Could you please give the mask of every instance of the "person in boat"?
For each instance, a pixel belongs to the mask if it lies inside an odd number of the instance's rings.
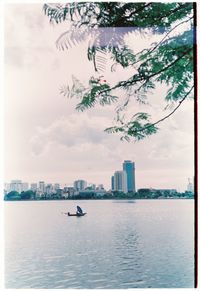
[[[77,205],[77,210],[75,214],[71,214],[70,212],[65,213],[69,215],[67,216],[83,216],[87,213],[83,213],[82,209],[78,206]]]
[[[83,214],[83,212],[80,206],[77,206],[77,209],[76,214],[78,215]]]

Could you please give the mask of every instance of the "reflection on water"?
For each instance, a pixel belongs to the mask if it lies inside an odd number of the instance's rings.
[[[5,276],[6,288],[117,288],[138,288],[193,287],[194,269],[193,231],[194,227],[193,214],[193,201],[189,200],[165,201],[137,201],[133,204],[126,201],[78,201],[88,214],[81,218],[65,216],[61,214],[76,207],[76,201],[9,202],[5,204]]]
[[[145,284],[144,279],[137,279],[141,277],[142,271],[140,263],[142,260],[142,248],[140,242],[139,236],[134,222],[131,222],[129,217],[126,216],[126,218],[119,220],[116,225],[115,234],[115,252],[114,256],[117,258],[120,272],[118,274],[120,281],[119,288],[136,288],[140,285]]]

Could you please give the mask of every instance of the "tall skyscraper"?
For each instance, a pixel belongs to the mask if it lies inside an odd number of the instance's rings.
[[[125,171],[116,171],[114,174],[114,190],[116,191],[120,191],[126,193],[127,193],[127,175]]]
[[[127,176],[127,188],[128,192],[136,192],[135,181],[135,163],[129,160],[125,160],[123,164],[123,170],[126,172]]]

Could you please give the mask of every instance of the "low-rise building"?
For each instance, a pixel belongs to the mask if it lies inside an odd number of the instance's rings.
[[[23,192],[22,191],[22,181],[20,180],[12,180],[10,184],[10,191],[17,191],[19,193]]]
[[[74,187],[64,187],[63,189],[63,193],[64,197],[65,197],[69,198],[74,196],[75,195],[75,191]]]

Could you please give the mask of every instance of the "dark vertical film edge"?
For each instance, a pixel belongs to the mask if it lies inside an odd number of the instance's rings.
[[[194,186],[195,196],[195,224],[194,229],[195,227],[195,242],[194,246],[195,250],[195,270],[194,287],[197,288],[198,284],[198,102],[197,98],[198,98],[197,77],[197,59],[198,61],[197,54],[197,3],[193,1],[194,21],[194,29],[193,33],[194,49],[194,97],[194,146],[195,150],[194,157],[194,169],[195,173],[194,177],[195,181],[194,180],[195,188]]]

